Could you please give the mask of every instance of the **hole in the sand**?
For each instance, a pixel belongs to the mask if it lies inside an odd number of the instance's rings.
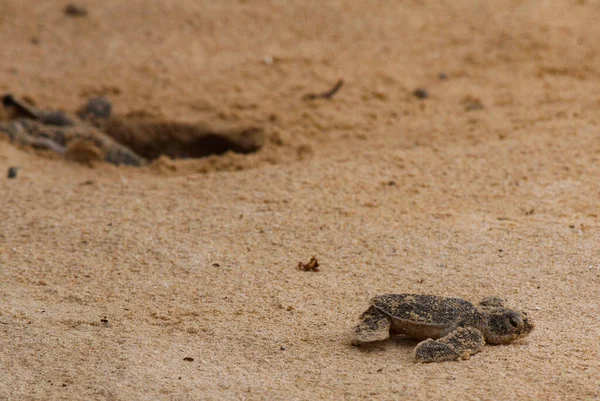
[[[151,118],[116,118],[109,121],[103,130],[110,136],[118,142],[126,146],[141,156],[149,160],[153,160],[165,155],[174,158],[199,158],[214,155],[220,155],[229,151],[245,154],[256,152],[262,148],[264,141],[264,134],[261,128],[249,126],[244,126],[215,128],[199,124],[184,123],[160,120]]]

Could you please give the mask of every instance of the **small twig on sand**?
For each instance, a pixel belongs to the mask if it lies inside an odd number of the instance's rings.
[[[318,94],[311,93],[304,95],[302,99],[305,100],[309,101],[314,100],[320,98],[327,99],[331,99],[340,89],[343,85],[344,81],[343,80],[339,80],[331,89],[325,92]]]

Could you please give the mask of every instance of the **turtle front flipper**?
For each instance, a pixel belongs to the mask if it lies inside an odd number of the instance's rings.
[[[391,318],[374,306],[371,306],[368,310],[361,315],[359,324],[354,329],[355,338],[357,342],[370,342],[382,340],[389,338],[390,334]]]
[[[423,363],[449,361],[461,359],[469,359],[470,356],[481,351],[485,343],[484,337],[480,331],[472,327],[466,328],[460,327],[438,340],[428,339],[419,343],[414,350],[415,361]]]

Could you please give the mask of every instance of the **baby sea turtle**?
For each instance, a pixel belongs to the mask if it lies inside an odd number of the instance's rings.
[[[509,309],[504,306],[505,300],[498,297],[486,297],[476,305],[459,298],[450,298],[431,295],[405,294],[384,294],[370,300],[370,307],[360,316],[360,322],[355,328],[355,338],[358,343],[375,341],[387,339],[392,334],[402,334],[410,338],[422,340],[415,348],[414,355],[417,362],[437,362],[462,359],[466,359],[481,350],[486,342],[490,344],[505,344],[513,342],[528,335],[535,326],[525,312]]]
[[[105,98],[92,98],[79,111],[79,118],[60,111],[48,111],[39,109],[25,101],[17,99],[8,94],[1,97],[2,105],[6,108],[13,110],[16,118],[6,121],[0,121],[0,136],[5,135],[13,142],[40,149],[47,149],[73,160],[90,163],[96,160],[103,160],[118,165],[122,164],[136,166],[144,165],[147,161],[128,147],[116,141],[97,126],[103,121],[108,121],[111,116],[111,103]]]
[[[170,121],[143,114],[138,115],[112,116],[112,104],[107,98],[93,97],[77,111],[77,115],[55,110],[42,110],[27,101],[18,99],[9,94],[0,97],[4,109],[0,108],[0,136],[6,136],[12,142],[24,146],[48,150],[61,155],[68,159],[92,165],[96,161],[104,161],[118,165],[142,166],[162,156],[173,158],[198,158],[230,152],[245,154],[258,152],[264,146],[264,131],[261,127],[229,125],[211,127],[200,122],[193,123]]]

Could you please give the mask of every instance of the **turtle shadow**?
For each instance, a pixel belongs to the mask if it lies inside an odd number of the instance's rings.
[[[388,339],[366,343],[362,343],[352,342],[351,345],[356,348],[361,352],[369,353],[371,352],[385,350],[392,348],[404,348],[407,352],[411,352],[419,342],[406,336],[401,334],[397,335],[393,334]]]

